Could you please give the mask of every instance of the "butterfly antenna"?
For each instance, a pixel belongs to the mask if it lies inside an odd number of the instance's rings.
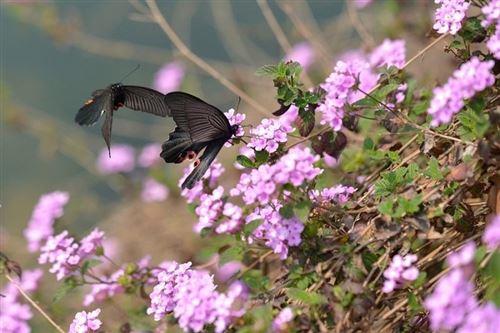
[[[236,113],[239,109],[240,103],[241,102],[241,98],[242,97],[238,96],[238,100],[236,108]]]
[[[140,64],[138,64],[135,68],[123,77],[119,82],[121,83],[123,81],[132,74],[140,68]]]

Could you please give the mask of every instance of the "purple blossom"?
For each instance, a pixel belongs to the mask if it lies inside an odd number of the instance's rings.
[[[130,172],[134,169],[135,165],[134,149],[131,146],[123,144],[117,144],[111,147],[111,157],[109,157],[107,149],[103,149],[100,153],[97,160],[97,170],[103,174],[114,174],[112,173]]]
[[[159,69],[155,76],[153,85],[155,89],[160,92],[165,94],[172,91],[178,90],[183,80],[185,74],[184,67],[181,63],[175,61],[168,63]]]
[[[238,125],[238,128],[235,134],[235,137],[242,137],[245,133],[245,132],[242,126],[240,126],[245,119],[246,119],[246,115],[241,113],[236,113],[236,111],[232,108],[223,114],[225,114],[225,115],[228,119],[231,126],[236,125]]]
[[[330,168],[334,168],[338,166],[339,162],[338,159],[326,153],[323,153],[322,158],[323,156],[323,160],[326,166]]]
[[[463,268],[468,266],[473,265],[476,248],[474,242],[470,241],[464,245],[458,250],[449,254],[446,260],[448,265],[452,268]]]
[[[291,105],[289,109],[286,112],[286,113],[279,117],[279,120],[282,125],[289,127],[293,127],[295,122],[297,119],[299,115],[299,110],[295,105]]]
[[[74,241],[74,238],[68,236],[68,232],[64,231],[56,236],[50,236],[45,244],[41,249],[41,253],[38,260],[40,264],[50,263],[52,266],[49,271],[52,273],[56,274],[57,281],[72,274],[75,270],[79,269],[81,263],[88,258],[94,255],[96,250],[102,246],[102,242],[104,238],[104,233],[95,228],[88,236],[83,239],[80,244]]]
[[[500,0],[490,0],[488,4],[487,5],[482,7],[481,11],[485,16],[484,20],[481,22],[482,26],[486,28],[487,27],[493,24],[494,25],[498,25],[500,22]]]
[[[287,134],[295,130],[291,126],[284,124],[280,123],[279,119],[270,119],[264,118],[258,126],[250,130],[250,134],[252,135],[251,141],[249,142],[248,147],[253,148],[258,151],[266,150],[270,153],[276,152],[280,144],[287,142]]]
[[[399,85],[396,91],[395,98],[397,104],[401,103],[404,101],[405,97],[405,92],[406,92],[408,87],[407,83],[405,83]]]
[[[435,4],[440,4],[440,7],[436,9],[435,16],[435,23],[433,27],[439,34],[449,33],[453,35],[457,33],[461,28],[463,19],[465,18],[466,12],[470,5],[469,1],[461,0],[434,0]]]
[[[386,279],[384,283],[382,290],[385,293],[389,293],[396,289],[404,288],[408,283],[417,279],[419,272],[418,268],[412,264],[417,261],[417,256],[412,254],[407,254],[406,256],[402,256],[398,254],[393,257],[389,267],[385,270],[383,274]]]
[[[157,164],[161,161],[160,154],[162,150],[161,145],[156,143],[152,143],[150,144],[145,146],[142,150],[138,158],[138,165],[144,168],[149,168]]]
[[[180,194],[185,198],[188,203],[192,203],[200,198],[201,194],[205,193],[204,186],[205,182],[209,188],[214,188],[217,184],[219,177],[223,174],[225,170],[221,163],[216,160],[215,159],[202,178],[202,181],[197,182],[192,189],[183,189]],[[194,168],[195,167],[191,165],[184,169],[184,174],[179,180],[178,185],[181,186],[181,185]]]
[[[236,232],[240,230],[243,224],[243,213],[241,208],[229,202],[226,202],[223,207],[222,214],[225,219],[217,226],[215,230],[217,234],[227,233],[231,234]]]
[[[76,313],[73,321],[70,326],[68,333],[86,333],[97,332],[103,323],[98,319],[99,315],[101,311],[99,308],[95,310],[90,312],[83,311]]]
[[[455,332],[457,333],[492,333],[497,332],[500,325],[500,310],[492,303],[489,302],[484,305],[480,306],[473,310],[466,316],[464,324]]]
[[[385,39],[382,44],[373,51],[370,56],[370,64],[375,67],[379,67],[388,66],[386,67],[394,66],[399,69],[403,69],[406,59],[406,50],[405,41],[401,39],[395,40]]]
[[[244,267],[242,263],[238,261],[230,261],[220,266],[217,270],[215,274],[217,280],[224,282],[226,282],[242,269]]]
[[[426,298],[424,304],[429,312],[430,326],[433,331],[447,330],[451,330],[455,329],[461,325],[467,313],[476,308],[477,302],[474,296],[474,288],[472,284],[468,279],[461,269],[457,268],[452,270],[438,281],[432,294]]]
[[[28,242],[28,248],[30,252],[35,252],[40,248],[40,244],[53,234],[53,225],[56,219],[61,218],[64,213],[63,209],[69,200],[69,194],[66,192],[56,191],[42,195],[34,209],[27,227],[24,231],[24,235]]]
[[[92,284],[91,289],[89,293],[85,295],[83,302],[83,306],[88,306],[96,302],[101,302],[125,291],[124,287],[118,283],[118,278],[124,275],[124,271],[125,270],[121,269],[114,273],[109,277],[100,277],[101,280],[107,282],[100,284]]]
[[[163,184],[159,182],[152,178],[148,178],[144,180],[142,189],[141,193],[141,197],[144,202],[160,202],[166,200],[169,194],[169,189]]]
[[[438,126],[441,124],[449,123],[454,114],[458,113],[464,107],[464,100],[472,98],[477,93],[494,84],[495,78],[491,71],[494,65],[494,61],[485,61],[481,62],[477,57],[473,57],[467,62],[461,65],[459,69],[455,71],[444,86],[440,87],[436,87],[433,91],[434,96],[431,101],[429,109],[426,111],[432,116],[431,126]]]
[[[194,228],[195,232],[199,233],[205,228],[211,228],[221,215],[224,205],[222,198],[224,192],[224,188],[222,186],[218,186],[211,194],[202,193],[200,197],[200,205],[196,207],[195,212],[198,217],[198,222]]]
[[[290,51],[285,57],[284,61],[295,61],[299,63],[306,71],[315,60],[315,54],[314,50],[311,45],[307,42],[301,42],[294,45]]]
[[[338,61],[333,71],[321,86],[327,92],[324,101],[319,105],[317,109],[321,114],[321,124],[328,124],[334,131],[339,131],[342,126],[342,122],[345,112],[345,108],[348,103],[353,103],[364,97],[363,93],[355,89],[357,85],[363,92],[367,92],[374,87],[378,79],[378,75],[374,74],[371,70],[369,64],[362,60],[354,59],[347,62],[342,61]]]
[[[242,174],[238,183],[230,192],[230,196],[242,196],[243,200],[246,204],[251,204],[258,202],[265,204],[275,197],[277,193],[277,186],[289,183],[295,186],[300,186],[306,181],[311,181],[324,171],[313,165],[321,158],[317,155],[313,155],[310,149],[298,146],[292,148],[273,165],[263,164],[256,169],[252,169],[249,173]]]
[[[229,325],[237,318],[242,317],[245,313],[245,308],[243,305],[248,299],[248,289],[245,284],[239,281],[234,281],[229,287],[225,293],[219,293],[214,305],[217,319],[215,321],[215,331],[218,333],[224,332]]]
[[[256,208],[255,212],[247,217],[247,223],[258,219],[262,219],[263,223],[257,227],[248,239],[249,244],[253,243],[255,239],[263,240],[266,246],[270,247],[274,253],[278,254],[282,260],[286,259],[288,256],[288,248],[291,246],[298,246],[301,242],[301,234],[304,228],[304,226],[298,218],[294,217],[287,219],[282,217],[279,212],[281,205],[276,201],[274,201],[272,206],[270,205],[260,208]]]
[[[488,40],[486,45],[487,45],[488,50],[492,53],[495,58],[500,60],[500,23],[496,25],[496,27],[495,34],[491,36]]]
[[[287,308],[282,309],[279,314],[275,317],[272,323],[272,329],[273,333],[281,333],[288,332],[288,324],[293,320],[294,316],[292,309],[289,307],[285,307]]]
[[[33,316],[33,315],[29,306],[19,302],[19,298],[20,292],[12,282],[8,282],[0,292],[1,295],[0,300],[0,332],[5,333],[27,333],[31,332],[28,322]],[[43,270],[38,269],[24,271],[21,279],[16,279],[15,283],[19,285],[25,292],[30,293],[34,292],[38,287],[39,281],[43,274]]]
[[[338,204],[345,204],[356,190],[356,188],[349,186],[339,185],[329,188],[325,188],[320,191],[318,190],[312,190],[310,193],[310,199],[315,200],[325,201]]]
[[[493,250],[500,246],[500,215],[496,215],[492,220],[487,226],[484,232],[482,239],[483,243],[489,248],[487,249]]]

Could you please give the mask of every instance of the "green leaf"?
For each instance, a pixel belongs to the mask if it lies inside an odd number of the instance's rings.
[[[474,104],[475,109],[469,106],[467,107],[465,111],[460,112],[457,117],[461,126],[458,128],[458,132],[461,138],[465,140],[474,140],[482,138],[488,129],[490,125],[488,117],[478,106],[478,104]]]
[[[390,216],[392,216],[393,212],[393,207],[394,205],[392,197],[391,199],[386,200],[381,202],[377,207],[378,211],[382,214]]]
[[[278,72],[278,66],[274,65],[265,65],[261,67],[255,72],[256,75],[261,76],[268,76],[275,77]]]
[[[220,254],[220,263],[223,264],[232,261],[242,261],[244,254],[245,250],[244,247],[239,244],[237,244],[230,247]]]
[[[434,157],[432,157],[429,161],[427,168],[424,173],[426,176],[434,180],[442,180],[444,177],[442,172],[441,172],[438,160]]]
[[[243,229],[243,234],[247,237],[251,235],[255,229],[259,227],[263,222],[263,220],[261,219],[257,219],[245,224],[244,228]]]
[[[102,263],[102,261],[98,259],[89,259],[84,262],[80,270],[83,276],[84,275],[88,272],[88,270]]]
[[[251,289],[256,292],[258,292],[266,290],[268,286],[269,282],[269,278],[263,275],[261,271],[256,269],[252,269],[244,273],[242,277],[243,282]]]
[[[280,208],[279,212],[281,216],[287,219],[289,219],[293,217],[294,216],[293,205],[291,204],[285,204],[284,206]]]
[[[417,278],[412,284],[415,289],[422,287],[427,281],[427,274],[425,271],[421,271],[423,272],[420,272]]]
[[[349,306],[353,299],[353,294],[344,290],[341,286],[335,285],[332,289],[334,295],[340,302],[341,306],[345,308]]]
[[[411,310],[417,312],[424,310],[418,298],[415,294],[410,292],[409,294],[408,292],[408,304]]]
[[[370,138],[366,138],[363,143],[363,149],[366,150],[373,150],[375,147],[375,145],[372,139]]]
[[[255,167],[255,163],[249,158],[243,155],[238,155],[236,159],[237,162],[242,166],[246,168],[253,168]]]
[[[287,296],[292,299],[298,301],[300,301],[307,305],[319,305],[324,304],[327,302],[326,298],[322,295],[315,292],[309,292],[296,288],[288,288],[287,291]]]
[[[255,165],[258,166],[259,166],[267,162],[269,158],[269,154],[266,150],[262,150],[260,151],[255,151]]]
[[[307,200],[298,203],[294,208],[294,215],[298,218],[303,222],[307,221],[310,211],[312,205],[311,201]]]
[[[485,39],[486,35],[486,30],[482,27],[480,18],[475,17],[468,17],[462,25],[462,27],[457,34],[466,40],[466,41],[476,43],[481,42]]]
[[[59,301],[78,286],[78,284],[74,277],[69,277],[64,280],[62,285],[58,287],[54,294],[52,301],[54,303],[58,302]]]
[[[366,251],[362,252],[361,256],[363,264],[368,271],[370,271],[371,270],[374,263],[378,260],[378,256],[372,252],[370,251]]]

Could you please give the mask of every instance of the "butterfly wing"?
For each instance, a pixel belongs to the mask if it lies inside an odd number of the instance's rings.
[[[231,137],[231,128],[228,120],[224,114],[217,108],[192,95],[181,92],[173,92],[165,95],[165,100],[178,127],[189,134],[193,142],[208,142],[223,138],[227,140]]]
[[[149,88],[137,86],[127,86],[129,85],[120,87],[124,106],[134,110],[145,112],[163,117],[172,115],[164,99],[165,95],[155,90]]]
[[[192,172],[190,173],[181,186],[182,189],[187,188],[192,189],[197,182],[201,179],[223,146],[226,141],[225,139],[219,139],[208,144],[200,159],[200,162],[198,166],[194,168]]]
[[[113,109],[108,109],[111,110],[106,112],[105,113],[105,120],[101,128],[101,132],[108,149],[108,152],[110,158],[111,156],[110,148],[111,142],[112,123],[113,117]],[[108,108],[112,108],[111,98],[110,98],[107,103],[108,103]]]
[[[188,133],[176,128],[174,132],[170,133],[168,140],[163,143],[162,147],[162,151],[159,156],[164,159],[166,163],[177,163],[177,161],[182,161],[181,157],[184,152],[188,150],[193,143]]]
[[[75,117],[75,121],[78,125],[83,126],[89,126],[95,124],[101,116],[103,112],[110,110],[109,101],[111,97],[111,89],[103,89],[101,90],[97,90],[92,93],[92,98],[84,105],[80,108]]]

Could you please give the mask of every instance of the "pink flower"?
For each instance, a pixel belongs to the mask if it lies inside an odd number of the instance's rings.
[[[124,173],[130,172],[134,169],[135,165],[134,149],[131,146],[123,144],[117,144],[111,147],[111,157],[109,157],[107,149],[103,149],[100,153],[97,160],[97,170],[103,174]]]
[[[277,119],[270,119],[264,118],[258,126],[250,130],[250,134],[252,135],[251,141],[249,142],[248,147],[253,148],[258,151],[266,150],[270,153],[275,153],[278,149],[280,144],[287,142],[287,134],[295,130],[291,126],[282,123]]]
[[[487,46],[488,50],[492,53],[495,58],[500,60],[500,24],[499,22],[496,26],[495,34],[490,37],[487,42]]]
[[[184,71],[184,66],[180,63],[175,61],[166,64],[158,70],[155,76],[153,85],[155,89],[160,92],[165,94],[172,91],[178,90],[183,80],[185,74]]]
[[[141,152],[138,158],[138,165],[144,168],[148,168],[153,166],[157,164],[161,161],[160,154],[162,149],[160,144],[154,143],[153,143],[144,147]]]
[[[449,33],[453,35],[457,33],[460,29],[462,25],[462,22],[466,15],[466,12],[470,5],[470,3],[464,0],[433,0],[437,4],[441,4],[441,6],[436,9],[435,16],[435,23],[433,27],[439,34]]]
[[[275,318],[272,323],[272,329],[273,333],[283,333],[288,332],[288,324],[293,320],[294,316],[292,309],[289,307],[287,307],[280,311],[280,312]]]
[[[144,202],[160,202],[166,200],[169,194],[169,190],[166,186],[152,178],[147,178],[143,183],[143,189],[142,187],[141,197]]]
[[[383,274],[386,279],[383,286],[382,291],[385,293],[389,293],[396,289],[402,288],[409,282],[416,280],[420,271],[413,264],[417,259],[416,255],[409,254],[404,257],[398,254],[393,257],[389,267],[385,270]]]
[[[373,51],[370,56],[370,62],[372,66],[378,67],[387,66],[387,67],[394,66],[400,69],[404,66],[406,59],[406,52],[405,41],[401,39],[395,40],[385,39],[382,44]]]
[[[494,25],[498,25],[500,22],[500,0],[490,0],[488,4],[482,7],[481,11],[485,16],[484,20],[481,22],[482,26],[486,28],[487,27],[493,24]]]
[[[204,184],[205,182],[209,188],[214,188],[217,184],[219,177],[224,173],[225,169],[217,160],[215,160],[209,167],[207,171],[202,178],[202,181],[197,182],[192,189],[183,189],[180,194],[185,198],[188,203],[192,203],[199,199],[202,194],[205,193]],[[184,169],[184,174],[179,180],[178,185],[181,186],[181,185],[194,168],[194,166],[190,165]]]
[[[53,225],[56,219],[61,218],[64,213],[63,209],[69,200],[69,194],[66,192],[56,191],[42,195],[39,200],[32,213],[28,226],[24,231],[24,235],[28,242],[28,248],[30,252],[36,252],[40,247],[40,243],[44,241],[53,234]]]
[[[96,332],[101,327],[102,323],[98,318],[101,311],[99,308],[91,312],[87,312],[83,311],[77,313],[74,319],[69,328],[69,333],[87,333]]]
[[[311,45],[307,42],[300,42],[302,43],[295,44],[290,51],[286,56],[284,60],[287,61],[295,61],[299,63],[306,71],[315,60],[315,54],[314,50]]]
[[[500,215],[496,215],[492,220],[487,226],[484,232],[482,239],[483,243],[487,245],[488,249],[493,250],[500,246]]]
[[[494,61],[485,61],[481,62],[477,57],[473,57],[467,62],[461,65],[459,69],[454,72],[452,76],[444,86],[440,87],[436,87],[433,91],[433,97],[430,103],[430,107],[427,111],[432,118],[431,126],[437,126],[449,123],[454,115],[460,111],[464,106],[464,100],[472,98],[476,93],[481,91],[494,84],[495,78],[491,71],[494,65]]]
[[[318,190],[312,190],[309,195],[312,200],[316,200],[330,202],[334,202],[338,204],[345,204],[356,190],[356,188],[349,186],[339,185],[329,188],[325,188],[320,191]]]
[[[244,129],[241,125],[242,122],[246,119],[246,115],[241,113],[236,113],[236,111],[232,108],[223,114],[225,114],[225,115],[228,119],[231,126],[238,125],[238,129],[236,130],[235,137],[242,137],[245,133]],[[230,148],[231,144],[228,140],[225,145],[225,146]]]
[[[211,194],[202,193],[200,197],[200,205],[196,207],[195,212],[198,217],[198,222],[194,228],[195,232],[200,233],[204,228],[208,228],[212,227],[219,218],[221,216],[224,204],[222,197],[224,192],[224,188],[222,186],[218,186]]]

